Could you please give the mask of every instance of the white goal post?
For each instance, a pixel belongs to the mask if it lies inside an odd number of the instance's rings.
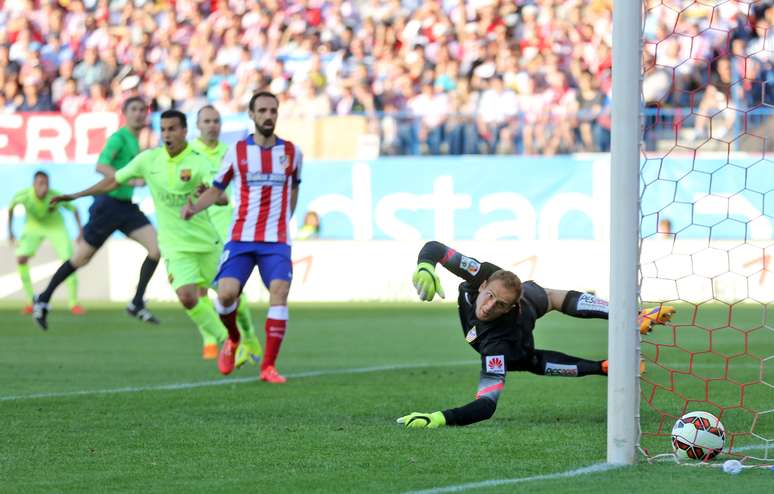
[[[609,369],[607,415],[607,462],[613,464],[634,464],[636,455],[639,427],[639,333],[636,322],[639,251],[639,177],[641,130],[640,116],[642,5],[638,0],[614,0],[613,10],[612,117],[611,169],[610,306],[608,345]]]

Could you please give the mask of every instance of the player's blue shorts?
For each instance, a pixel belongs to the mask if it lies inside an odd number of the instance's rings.
[[[225,244],[218,273],[215,278],[216,281],[222,278],[237,278],[243,288],[256,265],[257,266],[264,285],[268,288],[272,280],[284,280],[290,282],[292,278],[291,248],[289,244],[270,242],[244,242],[231,240]]]

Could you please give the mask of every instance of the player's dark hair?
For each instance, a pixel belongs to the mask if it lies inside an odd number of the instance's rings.
[[[253,111],[255,102],[259,98],[264,97],[273,98],[279,106],[279,101],[276,95],[268,91],[261,91],[254,94],[250,99],[248,107],[250,111]]]
[[[46,178],[47,179],[49,179],[49,177],[48,173],[42,170],[39,170],[34,173],[33,180],[37,179],[38,176],[42,176]]]
[[[498,280],[500,281],[505,289],[515,293],[515,303],[517,303],[521,296],[522,288],[522,283],[518,276],[512,272],[500,269],[491,274],[487,281],[487,283]]]
[[[197,122],[201,115],[201,113],[205,110],[213,110],[217,112],[217,110],[213,105],[207,104],[199,109],[197,113]]]
[[[185,114],[177,110],[167,110],[160,114],[161,119],[177,119],[180,121],[182,128],[187,128],[187,119]]]
[[[142,97],[138,96],[131,96],[123,102],[122,107],[122,112],[125,114],[129,107],[132,103],[138,102],[144,105],[147,105],[145,101]]]

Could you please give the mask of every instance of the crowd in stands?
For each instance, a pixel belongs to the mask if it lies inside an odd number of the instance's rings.
[[[139,94],[151,102],[153,112],[176,108],[189,113],[209,102],[224,114],[244,111],[252,92],[265,88],[279,95],[281,116],[365,115],[381,138],[382,151],[387,154],[554,153],[609,150],[611,114],[612,0],[166,0],[0,0],[0,112],[58,111],[70,116],[85,111],[115,111],[129,94]],[[743,101],[748,107],[773,97],[774,73],[774,1],[728,2],[712,7],[693,0],[646,1],[643,92],[646,104],[663,108],[692,106],[710,111]]]

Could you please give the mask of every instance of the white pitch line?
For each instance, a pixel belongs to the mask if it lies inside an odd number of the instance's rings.
[[[623,465],[616,465],[605,463],[600,463],[569,471],[527,477],[506,479],[496,479],[470,483],[454,485],[415,491],[409,491],[403,494],[438,494],[454,492],[461,492],[469,490],[486,488],[520,483],[534,481],[540,481],[573,477],[606,471],[623,467]]]
[[[194,389],[194,388],[235,384],[258,381],[257,375],[249,377],[244,377],[185,383],[176,383],[91,390],[86,390],[40,393],[25,395],[0,396],[0,402],[7,401],[19,401],[36,399],[91,395],[134,393],[149,391],[160,391]],[[469,365],[478,365],[477,361],[466,360],[432,364],[415,364],[387,365],[368,367],[337,369],[310,371],[286,374],[287,378],[302,378],[344,374],[356,374],[386,371]]]

